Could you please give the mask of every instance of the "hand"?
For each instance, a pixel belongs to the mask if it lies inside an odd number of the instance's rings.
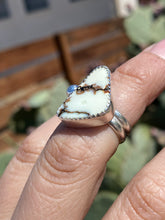
[[[14,220],[55,220],[79,220],[84,218],[96,195],[103,178],[105,171],[106,163],[116,150],[119,143],[116,135],[109,126],[81,129],[68,128],[55,116],[37,129],[29,136],[26,139],[8,166],[0,180],[0,219],[7,220],[11,219]],[[120,111],[133,126],[147,107],[165,88],[165,40],[157,44],[152,46],[117,69],[112,76],[112,94],[114,107]],[[151,220],[165,219],[165,148],[136,175],[124,190],[103,218],[105,220],[125,220],[129,219],[134,220],[144,219]]]

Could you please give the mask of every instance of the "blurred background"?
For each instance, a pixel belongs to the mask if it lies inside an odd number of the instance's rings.
[[[59,0],[0,0],[0,176],[24,138],[38,126],[55,114],[57,109],[64,100],[66,96],[66,90],[69,84],[76,84],[80,82],[91,69],[101,64],[105,64],[113,71],[124,62],[138,53],[151,44],[165,38],[165,0]],[[130,136],[119,148],[107,166],[107,171],[105,177],[98,194],[86,218],[87,219],[100,219],[126,185],[137,172],[165,146],[165,92],[163,92],[147,109],[135,127],[134,127]]]

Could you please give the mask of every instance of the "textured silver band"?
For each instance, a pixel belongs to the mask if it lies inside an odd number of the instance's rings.
[[[111,121],[108,122],[108,124],[113,130],[115,132],[119,139],[119,142],[122,143],[124,142],[126,137],[129,133],[131,129],[131,127],[126,119],[121,113],[116,110],[114,113],[114,116]]]

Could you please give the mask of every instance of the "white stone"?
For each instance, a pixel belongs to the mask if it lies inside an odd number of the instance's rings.
[[[104,89],[106,85],[110,83],[110,71],[108,67],[104,66],[101,66],[97,67],[89,74],[85,80],[86,81],[79,85],[89,84],[87,85],[90,85],[95,84],[102,87],[102,89]]]
[[[66,100],[61,106],[58,110],[57,113],[58,116],[63,119],[72,119],[70,120],[77,119],[83,119],[90,118],[96,116],[97,116],[106,112],[110,105],[110,70],[105,66],[100,66],[95,68],[79,86],[85,88],[85,90],[83,91],[79,91],[75,90],[74,92],[70,94]],[[93,86],[93,88],[87,88],[87,86]],[[107,88],[109,88],[108,92]]]

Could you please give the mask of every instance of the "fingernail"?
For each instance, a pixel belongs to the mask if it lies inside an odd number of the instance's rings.
[[[158,56],[164,59],[165,59],[165,39],[153,45],[146,49],[146,51],[150,52],[157,55]]]

